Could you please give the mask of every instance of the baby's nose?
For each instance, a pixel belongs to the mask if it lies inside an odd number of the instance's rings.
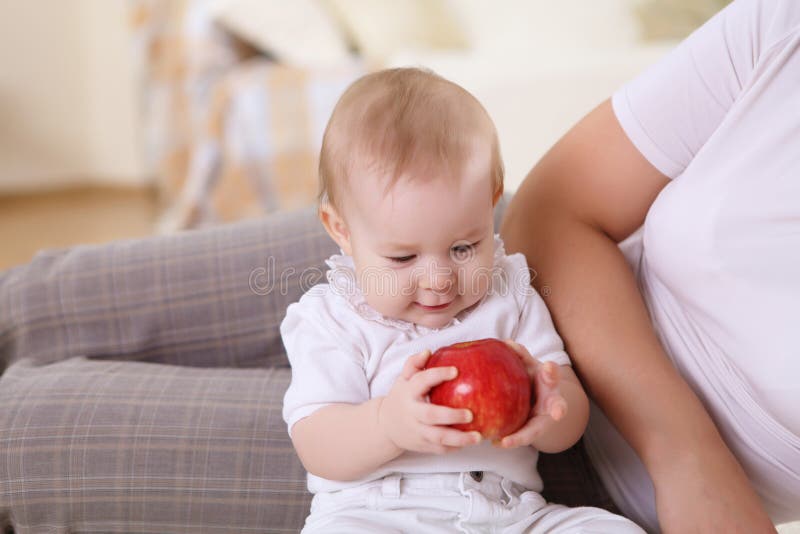
[[[449,293],[452,289],[454,282],[454,270],[448,265],[443,265],[432,262],[425,271],[420,278],[419,283],[420,288],[424,289],[428,289],[438,293]]]

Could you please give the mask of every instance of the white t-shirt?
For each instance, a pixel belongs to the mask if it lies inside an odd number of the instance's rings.
[[[635,272],[657,333],[674,364],[703,401],[776,523],[800,518],[800,0],[736,0],[687,39],[668,56],[622,88],[612,98],[614,112],[630,140],[655,167],[673,179],[656,198],[647,215],[640,240],[623,244]],[[594,409],[586,439],[588,451],[622,511],[649,530],[657,530],[652,484],[638,458],[598,411]]]
[[[495,236],[495,256],[490,288],[485,297],[471,308],[462,312],[445,328],[433,329],[382,316],[367,304],[356,284],[352,257],[334,254],[329,260],[328,283],[314,286],[296,303],[290,305],[281,327],[281,334],[292,369],[292,378],[284,399],[283,415],[290,433],[295,422],[332,403],[360,404],[372,398],[388,394],[408,357],[427,349],[434,350],[454,343],[485,338],[513,339],[526,347],[532,355],[540,360],[566,364],[570,362],[543,301],[530,284],[530,274],[523,254],[506,255],[499,237]],[[531,446],[505,450],[485,442],[443,455],[406,452],[357,481],[343,482],[325,479],[308,473],[308,488],[313,493],[336,490],[358,485],[394,472],[427,473],[462,472],[479,470],[492,471],[535,491],[541,491],[542,482],[536,469],[538,454]]]

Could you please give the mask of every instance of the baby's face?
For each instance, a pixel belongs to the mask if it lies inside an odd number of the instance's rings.
[[[365,185],[350,189],[346,218],[349,232],[349,252],[354,258],[359,286],[371,306],[385,316],[411,322],[431,328],[446,326],[454,316],[477,303],[485,294],[489,286],[494,253],[492,186],[486,158],[472,164],[466,165],[459,179],[399,180],[386,194],[382,180],[367,179]]]

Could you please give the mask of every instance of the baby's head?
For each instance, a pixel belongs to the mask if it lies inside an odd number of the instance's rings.
[[[320,161],[320,217],[327,231],[342,249],[354,259],[358,283],[369,304],[383,315],[433,328],[445,326],[457,313],[477,303],[488,289],[493,261],[493,208],[503,189],[503,168],[495,127],[482,105],[466,90],[428,71],[408,68],[386,70],[364,76],[351,85],[337,103],[324,135]]]

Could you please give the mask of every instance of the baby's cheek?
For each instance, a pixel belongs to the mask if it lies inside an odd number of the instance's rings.
[[[402,273],[387,271],[381,278],[374,277],[365,284],[364,292],[367,302],[370,306],[384,315],[391,317],[396,313],[404,308],[410,298],[409,294],[413,293],[413,289],[409,285],[409,280]]]
[[[473,291],[472,296],[477,300],[483,297],[487,292],[491,286],[491,278],[492,274],[490,270],[483,270],[484,274],[483,276],[476,277],[476,282],[473,286]]]
[[[491,268],[481,263],[463,267],[459,274],[459,293],[466,297],[472,297],[477,300],[483,296],[487,291],[491,284],[491,278],[493,275]]]

